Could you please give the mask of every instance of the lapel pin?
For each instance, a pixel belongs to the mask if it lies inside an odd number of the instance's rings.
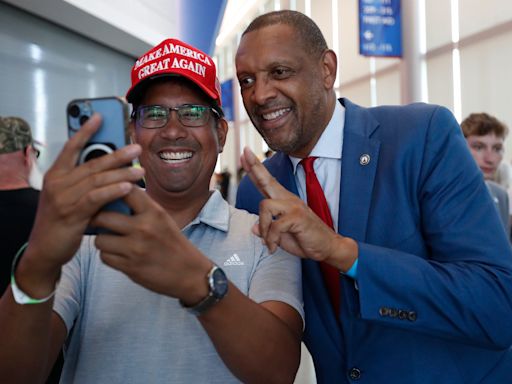
[[[360,160],[359,158],[360,164],[364,166],[369,164],[370,162],[370,155],[366,154],[362,154],[364,155],[361,155]]]

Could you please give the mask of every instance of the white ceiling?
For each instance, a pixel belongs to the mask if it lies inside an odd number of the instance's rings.
[[[15,6],[89,38],[133,57],[138,57],[168,36],[180,36],[180,12],[183,0],[87,0],[0,0]]]

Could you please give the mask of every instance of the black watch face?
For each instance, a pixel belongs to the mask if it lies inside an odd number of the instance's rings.
[[[216,268],[212,275],[212,279],[214,283],[213,286],[213,292],[214,296],[218,298],[222,298],[226,293],[228,288],[228,280],[223,270],[219,268]]]

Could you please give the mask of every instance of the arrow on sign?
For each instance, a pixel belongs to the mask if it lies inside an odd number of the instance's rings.
[[[374,35],[370,30],[366,30],[363,34],[364,38],[367,40],[371,40],[374,36]]]

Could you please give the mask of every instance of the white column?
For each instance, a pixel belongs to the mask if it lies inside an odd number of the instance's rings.
[[[426,49],[425,36],[425,13],[424,0],[401,0],[402,26],[402,47],[403,53],[401,65],[401,103],[405,104],[422,101],[428,101],[427,78],[425,58],[424,54]]]

